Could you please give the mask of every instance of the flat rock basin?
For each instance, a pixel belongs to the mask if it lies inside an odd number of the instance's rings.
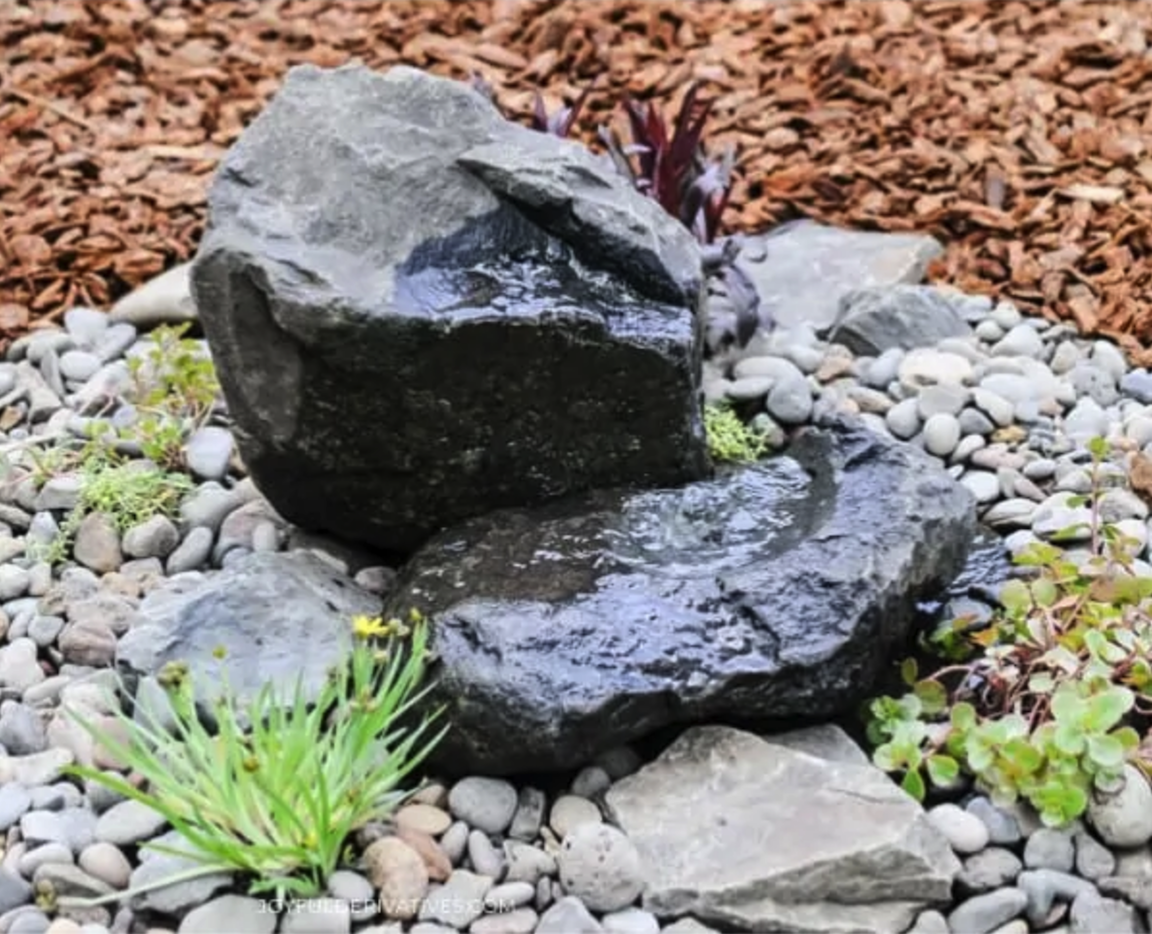
[[[534,509],[505,509],[437,535],[408,564],[385,610],[397,616],[416,606],[432,619],[437,679],[433,699],[446,705],[454,727],[437,753],[442,768],[503,774],[576,767],[610,746],[638,739],[664,726],[730,718],[780,719],[837,716],[860,702],[909,633],[919,600],[948,583],[961,569],[976,525],[971,495],[920,451],[880,439],[858,423],[837,422],[799,434],[787,453],[751,466],[725,470],[714,478],[663,490],[600,490]]]

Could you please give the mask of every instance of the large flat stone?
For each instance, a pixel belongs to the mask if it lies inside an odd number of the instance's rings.
[[[605,797],[609,815],[635,844],[648,871],[643,906],[663,919],[689,915],[727,931],[785,931],[797,934],[851,934],[905,931],[923,908],[950,903],[952,880],[961,867],[946,841],[928,822],[921,807],[874,766],[811,756],[740,731],[721,727],[696,727],[688,730],[655,761],[612,786]]]
[[[942,247],[934,238],[924,235],[845,230],[802,219],[761,235],[749,237],[737,263],[755,283],[763,304],[777,324],[788,329],[805,323],[820,331],[832,326],[839,313],[842,296],[860,289],[921,281],[931,260],[942,253]],[[751,258],[765,257],[757,263]]]
[[[220,692],[224,673],[232,692],[242,705],[254,698],[266,682],[271,682],[284,702],[290,702],[298,678],[305,698],[314,701],[323,687],[330,667],[343,661],[351,645],[351,618],[358,614],[376,615],[380,600],[309,552],[253,554],[210,576],[191,574],[178,577],[151,592],[141,603],[129,631],[118,642],[115,662],[131,687],[141,676],[155,676],[170,662],[186,662],[197,687],[197,702],[206,718],[212,715],[211,702]],[[224,650],[223,661],[216,657],[218,647]]]
[[[609,747],[637,739],[660,727],[736,717],[772,719],[830,717],[856,709],[907,637],[918,600],[959,572],[975,530],[973,498],[929,457],[910,447],[885,441],[858,424],[843,422],[800,434],[785,455],[683,487],[641,492],[599,491],[533,510],[507,510],[469,521],[434,538],[405,567],[385,608],[390,615],[418,607],[433,619],[438,701],[446,703],[455,726],[438,752],[441,768],[494,774],[577,767]]]

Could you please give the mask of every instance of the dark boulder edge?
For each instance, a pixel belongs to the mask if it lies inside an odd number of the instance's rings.
[[[828,720],[854,711],[908,638],[920,599],[943,588],[962,568],[977,525],[971,495],[920,451],[879,438],[862,425],[840,420],[799,432],[788,452],[753,467],[724,470],[714,479],[656,492],[599,491],[533,510],[507,510],[476,519],[433,538],[404,569],[385,610],[398,615],[415,605],[432,618],[436,653],[434,702],[446,704],[454,726],[437,755],[439,765],[455,774],[555,771],[578,767],[612,746],[641,739],[663,728],[708,722]],[[774,497],[775,505],[762,522],[776,522],[780,533],[763,537],[755,516]]]

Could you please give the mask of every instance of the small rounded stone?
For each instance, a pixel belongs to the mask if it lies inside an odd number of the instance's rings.
[[[426,804],[408,804],[401,808],[395,813],[394,818],[397,825],[417,830],[434,837],[439,837],[452,825],[452,817],[441,808]]]
[[[473,827],[491,835],[502,834],[510,825],[518,803],[518,797],[515,787],[506,780],[486,777],[472,776],[458,781],[449,792],[448,804],[452,815]]]
[[[557,860],[561,882],[566,893],[577,898],[591,911],[614,912],[630,906],[644,889],[645,879],[639,855],[631,841],[617,828],[601,823],[587,823],[574,828],[563,841]]]
[[[973,854],[985,848],[989,843],[990,835],[988,829],[980,818],[951,803],[946,803],[935,806],[927,812],[928,819],[945,838],[956,852],[963,855]]]

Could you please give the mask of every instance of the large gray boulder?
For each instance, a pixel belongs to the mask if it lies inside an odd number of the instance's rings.
[[[144,677],[156,677],[169,662],[186,662],[198,689],[196,697],[204,716],[211,716],[213,700],[221,694],[224,674],[234,697],[244,706],[269,682],[285,702],[290,702],[298,679],[304,697],[311,702],[319,696],[331,667],[343,662],[352,645],[351,617],[378,614],[381,601],[309,551],[283,553],[256,553],[210,575],[193,572],[177,576],[144,597],[130,628],[117,644],[116,663],[130,690]],[[224,649],[223,659],[217,658],[217,649]]]
[[[578,766],[611,746],[637,739],[662,726],[726,718],[829,718],[855,709],[906,639],[918,599],[959,572],[976,529],[972,496],[924,453],[880,438],[859,424],[840,422],[800,434],[786,455],[678,488],[643,492],[599,491],[533,510],[508,510],[469,521],[431,540],[404,569],[385,609],[395,615],[417,606],[434,620],[434,645],[439,657],[437,699],[446,704],[455,726],[439,750],[443,768],[494,774]]]
[[[607,812],[635,845],[648,872],[643,906],[663,919],[691,915],[726,931],[786,931],[798,934],[848,934],[907,931],[921,909],[949,904],[953,879],[961,868],[946,839],[929,823],[921,807],[876,767],[844,757],[821,757],[731,728],[701,727],[688,730],[656,760],[613,786],[606,795]]]
[[[700,479],[710,470],[699,402],[701,267],[699,251],[686,229],[583,146],[506,122],[486,99],[464,84],[400,66],[383,75],[352,66],[329,71],[303,65],[290,71],[282,89],[227,153],[210,190],[208,226],[191,271],[191,289],[214,356],[243,458],[262,492],[285,518],[308,529],[329,531],[388,550],[409,551],[441,527],[494,508],[538,503],[585,489],[628,484],[665,485]]]
[[[942,245],[931,236],[841,229],[801,219],[763,234],[745,237],[738,264],[754,283],[766,312],[779,326],[790,329],[805,324],[822,334],[834,325],[841,313],[841,299],[856,290],[922,281],[930,262],[944,251]]]

